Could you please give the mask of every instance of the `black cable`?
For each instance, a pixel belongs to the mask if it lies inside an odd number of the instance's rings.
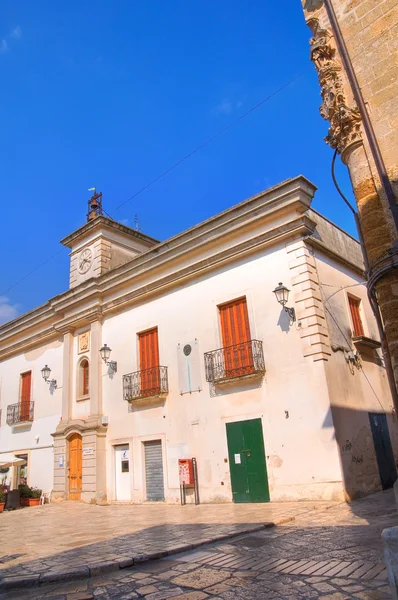
[[[338,192],[346,204],[355,216],[357,213],[353,206],[351,204],[345,196],[342,191],[337,181],[335,174],[335,165],[336,157],[338,153],[338,150],[336,149],[333,156],[331,167],[331,173],[334,184]]]
[[[206,140],[192,151],[176,162],[175,164],[168,168],[155,178],[135,193],[129,198],[117,206],[115,210],[118,210],[162,178],[207,145],[227,131],[232,128],[242,120],[248,116],[257,109],[291,85],[305,74],[309,69],[307,68],[288,82],[262,100],[212,136]]]
[[[308,71],[310,67],[308,67],[274,92],[262,100],[232,122],[200,145],[192,151],[163,172],[135,193],[129,198],[117,206],[115,210],[119,210],[123,206],[147,189],[181,164],[215,139],[233,127],[242,120],[268,101],[277,95],[282,91],[291,85],[300,78]],[[54,254],[45,261],[39,265],[29,273],[11,286],[4,292],[0,296],[5,294],[27,278],[32,274],[39,269],[62,251],[62,249]],[[106,215],[113,220],[107,212],[103,209]]]

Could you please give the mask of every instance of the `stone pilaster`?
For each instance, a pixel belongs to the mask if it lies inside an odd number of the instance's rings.
[[[62,398],[62,411],[61,420],[66,421],[70,418],[71,414],[72,398],[72,375],[71,371],[73,347],[73,335],[69,332],[64,333],[63,350],[63,375]]]
[[[328,332],[315,260],[311,247],[303,239],[285,245],[288,256],[296,311],[296,316],[300,329],[300,335],[302,340],[304,357],[312,358],[312,361],[327,360],[331,354]]]
[[[91,323],[91,333],[90,338],[91,342],[90,351],[90,368],[91,372],[90,379],[90,415],[102,415],[102,367],[103,365],[100,354],[100,349],[102,346],[102,323],[98,320]]]

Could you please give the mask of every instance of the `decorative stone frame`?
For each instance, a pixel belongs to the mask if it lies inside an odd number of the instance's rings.
[[[87,355],[83,355],[79,360],[77,364],[76,381],[76,401],[87,401],[90,397],[90,361]],[[83,392],[83,363],[87,361],[88,373],[88,394],[81,393]]]

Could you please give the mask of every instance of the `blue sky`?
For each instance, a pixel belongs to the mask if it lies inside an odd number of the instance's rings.
[[[2,231],[0,249],[3,262],[0,274],[0,321],[8,319],[31,309],[68,288],[69,251],[60,247],[59,240],[84,223],[89,189],[92,185],[103,192],[104,208],[114,218],[133,226],[136,213],[143,232],[163,240],[282,180],[302,173],[319,187],[312,206],[352,234],[356,231],[350,214],[335,190],[329,172],[333,152],[323,141],[328,125],[319,115],[320,93],[316,74],[309,60],[309,31],[304,22],[300,0],[282,3],[259,0],[190,0],[70,0],[66,2],[19,0],[3,0],[0,7],[0,77],[2,82],[0,98],[0,194],[2,205]],[[301,78],[133,200],[119,208],[124,201],[197,146],[304,70]],[[339,165],[337,171],[341,187],[352,198],[346,167]],[[61,252],[17,286],[9,288],[61,248]]]

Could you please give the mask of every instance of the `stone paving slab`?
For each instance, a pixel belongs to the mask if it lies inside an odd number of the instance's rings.
[[[238,505],[231,504],[194,506],[158,505],[116,505],[102,506],[65,502],[2,513],[0,517],[1,552],[0,559],[0,591],[97,576],[103,573],[126,568],[145,561],[157,559],[246,533],[254,532],[286,522],[311,512],[319,512],[336,504],[328,502],[309,502]]]
[[[269,600],[305,600],[314,598],[334,600],[391,600],[383,560],[381,530],[396,524],[398,517],[392,492],[388,491],[348,504],[338,504],[320,509],[298,506],[295,514],[275,513],[276,505],[240,505],[237,518],[233,506],[223,506],[218,512],[209,506],[199,514],[182,510],[179,524],[169,522],[141,529],[129,535],[130,557],[123,546],[124,564],[117,564],[119,547],[124,536],[117,536],[117,545],[112,545],[114,538],[62,552],[56,568],[51,567],[53,555],[42,554],[37,560],[46,566],[41,585],[34,572],[34,561],[23,562],[21,540],[16,540],[21,547],[1,559],[9,571],[16,560],[18,573],[13,577],[20,577],[23,568],[26,587],[0,592],[0,600],[132,600],[139,597],[148,600],[166,600],[173,597],[182,600]],[[255,510],[271,510],[281,519],[278,527],[268,528],[263,521],[254,522]],[[176,553],[179,548],[196,546],[195,535],[203,547],[154,561],[146,561],[150,558],[149,547],[158,556],[167,552]],[[53,580],[54,574],[61,579],[71,577],[72,568],[81,569],[79,576],[85,578],[68,581]],[[88,575],[80,559],[86,553],[93,566]],[[134,527],[132,514],[127,512],[126,527]],[[100,553],[101,544],[108,546],[108,560]],[[236,528],[250,525],[250,532],[242,535]],[[134,564],[131,553],[137,546],[141,549]],[[91,536],[98,535],[91,521],[87,521]],[[210,542],[217,532],[221,534],[222,541]],[[243,518],[245,508],[251,515],[251,523]],[[203,528],[208,528],[204,539]],[[223,515],[227,523],[220,522]],[[3,535],[6,545],[9,538]]]

